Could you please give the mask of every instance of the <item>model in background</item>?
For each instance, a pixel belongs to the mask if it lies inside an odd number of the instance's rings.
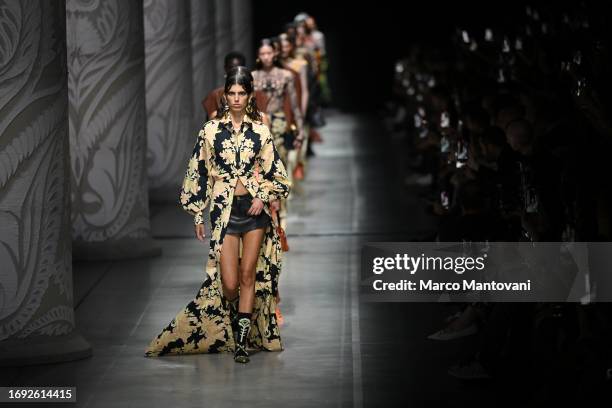
[[[221,109],[228,104],[225,101],[225,93],[224,86],[221,86],[210,92],[204,100],[202,100],[202,105],[207,114],[209,119],[214,118]],[[246,66],[246,59],[244,55],[238,52],[232,51],[225,56],[224,61],[224,68],[226,77],[230,70],[238,66]],[[267,103],[267,96],[262,92],[256,91],[254,96],[258,109],[262,115],[262,122],[268,126],[269,126],[269,118],[263,112],[265,111]]]

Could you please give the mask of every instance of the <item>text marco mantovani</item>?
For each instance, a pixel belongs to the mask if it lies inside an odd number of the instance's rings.
[[[481,271],[486,267],[484,263],[487,253],[480,257],[427,257],[423,254],[418,257],[413,257],[406,254],[397,254],[393,257],[373,257],[373,274],[381,274],[387,270],[403,270],[413,275],[419,270],[442,270],[453,271],[457,274],[462,274],[467,271],[477,270]],[[420,280],[418,290],[431,290],[435,291],[446,290],[530,290],[530,280],[523,282],[480,282],[464,280],[462,284],[455,282],[435,282],[431,280]],[[398,282],[384,282],[380,280],[375,280],[372,287],[376,290],[417,290],[415,282],[404,279]]]

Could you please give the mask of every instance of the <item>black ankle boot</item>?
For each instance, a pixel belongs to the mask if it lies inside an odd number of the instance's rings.
[[[236,327],[235,346],[234,361],[241,363],[249,363],[249,356],[247,350],[246,351],[248,335],[250,331],[251,321],[251,313],[239,313],[237,320]]]

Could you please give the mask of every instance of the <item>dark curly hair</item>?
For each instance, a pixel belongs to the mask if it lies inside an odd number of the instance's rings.
[[[224,88],[224,93],[227,93],[233,85],[241,85],[250,97],[246,112],[247,116],[252,120],[257,121],[261,121],[261,113],[259,112],[254,94],[254,90],[253,77],[250,71],[244,66],[238,66],[229,70],[226,77]],[[216,119],[222,118],[229,109],[226,101],[224,101],[224,105],[217,113]]]

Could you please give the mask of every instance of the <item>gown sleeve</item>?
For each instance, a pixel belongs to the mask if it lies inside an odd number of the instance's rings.
[[[194,224],[204,224],[204,210],[208,205],[212,191],[213,180],[209,173],[209,162],[210,164],[209,150],[205,138],[205,132],[204,129],[200,130],[191,156],[188,162],[187,170],[180,190],[180,202],[183,209],[189,214],[194,216]]]
[[[259,189],[255,196],[267,203],[276,199],[286,198],[289,194],[291,186],[291,182],[289,181],[285,167],[274,144],[268,128],[262,125],[261,138],[262,136],[262,145],[258,155],[257,159],[263,178],[259,185]]]

